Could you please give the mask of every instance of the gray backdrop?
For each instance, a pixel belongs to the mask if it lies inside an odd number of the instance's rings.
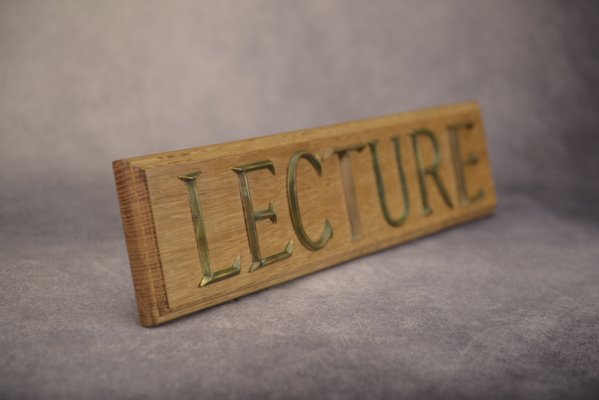
[[[9,398],[431,398],[593,398],[599,394],[599,35],[599,2],[559,1],[10,1],[0,0],[0,398]],[[151,330],[139,326],[111,169],[114,159],[357,119],[472,99],[478,100],[483,109],[500,202],[496,216],[385,251],[231,302]],[[358,283],[364,274],[373,276],[368,285]]]

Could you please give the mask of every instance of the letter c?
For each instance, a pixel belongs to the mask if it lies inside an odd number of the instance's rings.
[[[333,231],[332,226],[328,218],[325,219],[324,227],[321,235],[319,239],[315,241],[310,238],[305,230],[300,211],[297,189],[297,166],[300,159],[303,158],[307,160],[317,172],[318,176],[322,176],[322,166],[320,161],[311,153],[306,150],[298,150],[292,156],[289,162],[287,174],[287,194],[291,219],[294,230],[298,238],[304,247],[312,251],[321,250],[333,236]]]

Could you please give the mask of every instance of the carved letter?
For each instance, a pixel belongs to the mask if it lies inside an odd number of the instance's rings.
[[[447,191],[439,175],[439,169],[441,161],[441,155],[438,142],[436,136],[431,130],[425,129],[420,129],[415,131],[411,135],[417,165],[419,182],[420,186],[423,206],[423,211],[425,215],[431,214],[433,212],[430,207],[426,182],[426,175],[431,175],[433,178],[445,203],[452,209],[453,205],[450,199]],[[421,136],[425,136],[429,138],[433,145],[435,153],[435,158],[432,164],[425,167],[423,157],[418,139]]]
[[[333,149],[333,152],[338,155],[339,159],[344,193],[352,235],[352,240],[356,240],[360,238],[362,229],[357,202],[357,197],[353,177],[350,156],[350,151],[361,151],[365,148],[365,144],[356,144]]]
[[[305,230],[300,211],[297,189],[297,167],[298,161],[302,158],[307,159],[320,177],[322,174],[322,166],[319,160],[312,154],[305,150],[299,150],[293,154],[289,162],[287,176],[287,193],[291,219],[294,230],[300,241],[306,248],[312,251],[318,250],[324,247],[333,234],[332,226],[327,217],[325,220],[323,231],[319,239],[315,241],[310,238]]]
[[[196,171],[191,173],[177,177],[186,184],[188,191],[188,198],[194,227],[197,249],[203,274],[202,279],[199,284],[200,287],[237,275],[240,271],[240,256],[237,257],[231,267],[215,272],[211,270],[207,238],[207,236],[204,224],[201,206],[196,186],[196,179],[200,172]]]
[[[275,176],[275,169],[272,161],[266,160],[231,168],[238,175],[241,198],[244,214],[249,246],[252,257],[252,263],[249,271],[251,272],[270,264],[290,257],[293,251],[293,244],[290,240],[286,245],[284,250],[268,257],[262,258],[260,250],[258,235],[256,225],[256,221],[267,219],[276,224],[276,213],[271,202],[267,209],[254,211],[249,184],[247,176],[248,172],[264,169],[268,169]]]
[[[463,159],[460,144],[459,134],[462,129],[464,129],[470,132],[473,128],[473,124],[469,122],[466,123],[448,126],[449,135],[453,156],[454,168],[456,176],[457,187],[460,198],[460,204],[465,205],[483,198],[485,194],[483,190],[479,190],[477,194],[469,197],[466,179],[464,171],[464,166],[469,165],[475,165],[479,162],[479,158],[474,153],[470,153],[466,159]]]
[[[398,169],[400,185],[401,185],[404,210],[403,214],[397,219],[393,218],[389,210],[386,198],[384,182],[382,174],[378,151],[378,140],[373,140],[368,143],[371,153],[377,188],[380,203],[384,217],[387,223],[392,226],[397,227],[402,225],[406,222],[410,212],[410,206],[408,190],[405,174],[401,160],[400,144],[400,140],[399,136],[392,136],[392,140],[394,144],[395,156]]]

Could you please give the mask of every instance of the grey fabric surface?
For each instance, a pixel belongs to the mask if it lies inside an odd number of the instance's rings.
[[[0,398],[343,398],[597,398],[599,394],[599,112],[599,8],[596,2],[490,1],[116,2],[0,1]],[[151,329],[139,327],[110,164],[113,159],[356,119],[471,99],[479,100],[483,109],[500,202],[495,216],[360,259]]]

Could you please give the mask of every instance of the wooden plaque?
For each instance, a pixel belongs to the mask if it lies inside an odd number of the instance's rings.
[[[496,205],[496,197],[480,112],[476,102],[455,105],[240,141],[114,161],[113,166],[141,324],[151,326],[233,299],[360,256],[492,213]]]

